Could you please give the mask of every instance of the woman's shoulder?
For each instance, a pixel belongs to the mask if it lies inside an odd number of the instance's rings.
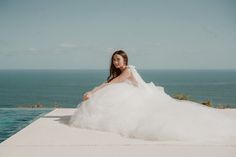
[[[127,65],[125,69],[125,71],[130,71],[128,72],[132,71],[133,68],[134,70],[135,66],[133,65]]]
[[[127,65],[128,68],[135,68],[135,66],[133,65]]]
[[[130,74],[132,70],[133,71],[134,68],[135,70],[135,66],[133,65],[127,65],[126,69],[124,70],[129,71]]]

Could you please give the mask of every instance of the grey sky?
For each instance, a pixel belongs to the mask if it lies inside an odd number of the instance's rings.
[[[236,2],[233,0],[167,0],[147,0],[143,1],[135,0],[92,0],[63,0],[0,0],[0,69],[107,69],[110,63],[111,54],[118,49],[122,49],[126,51],[129,57],[129,64],[133,64],[140,69],[236,69]]]

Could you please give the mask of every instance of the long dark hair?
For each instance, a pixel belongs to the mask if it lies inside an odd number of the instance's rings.
[[[122,56],[124,60],[126,66],[127,64],[128,66],[128,56],[125,51],[121,50],[116,50],[118,51],[115,51],[112,55],[110,62],[110,73],[108,77],[107,78],[107,83],[108,83],[115,78],[121,74],[121,70],[120,69],[115,67],[113,63],[113,58],[115,54],[118,54]]]

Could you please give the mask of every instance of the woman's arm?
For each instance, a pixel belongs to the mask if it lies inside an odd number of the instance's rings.
[[[109,84],[106,82],[105,82],[100,85],[101,86],[96,87],[90,91],[86,92],[83,96],[83,100],[86,100],[90,98],[90,96],[98,90],[102,88],[107,85]]]
[[[129,78],[131,74],[131,72],[129,68],[128,68],[124,70],[120,75],[109,82],[110,83],[117,83],[122,82]]]
[[[112,83],[117,83],[122,82],[128,78],[128,76],[129,78],[131,74],[130,69],[129,70],[128,68],[124,70],[120,75],[109,82],[110,83],[105,82],[99,86],[94,88],[94,89],[90,91],[90,92],[94,93],[98,90]]]
[[[128,78],[129,76],[130,78],[131,73],[130,69],[126,68],[128,69],[126,69],[117,77],[111,80],[109,83],[105,82],[100,85],[101,86],[96,87],[90,91],[85,93],[84,96],[84,100],[87,100],[90,96],[92,94],[104,87],[112,83],[117,83],[122,82]]]
[[[92,94],[99,90],[100,89],[108,85],[110,83],[105,82],[100,85],[101,86],[96,87],[90,91]]]

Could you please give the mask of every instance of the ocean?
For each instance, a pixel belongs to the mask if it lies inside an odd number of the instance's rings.
[[[54,107],[75,108],[82,100],[83,93],[87,92],[105,81],[108,75],[108,70],[0,70],[0,143],[17,132],[41,116],[51,111]],[[183,94],[189,97],[189,100],[200,102],[210,100],[215,108],[221,104],[229,106],[231,108],[236,108],[236,70],[150,70],[136,69],[147,83],[152,82],[156,85],[164,87],[166,93],[172,96],[176,94]],[[29,108],[36,104],[40,104],[42,108]]]
[[[39,117],[44,115],[50,111],[52,111],[52,108],[42,108],[38,109],[28,108],[0,108],[0,143],[2,142],[22,129],[28,125],[32,122],[39,118]]]
[[[9,108],[23,106],[40,103],[45,107],[52,107],[56,105],[63,107],[76,107],[82,100],[83,93],[87,92],[105,81],[108,75],[108,70],[0,70],[0,107]],[[167,94],[172,95],[180,93],[188,96],[195,101],[203,101],[208,99],[212,101],[213,105],[217,106],[219,104],[227,104],[236,109],[236,70],[141,70],[137,70],[146,82],[152,82],[156,85],[163,86]]]

